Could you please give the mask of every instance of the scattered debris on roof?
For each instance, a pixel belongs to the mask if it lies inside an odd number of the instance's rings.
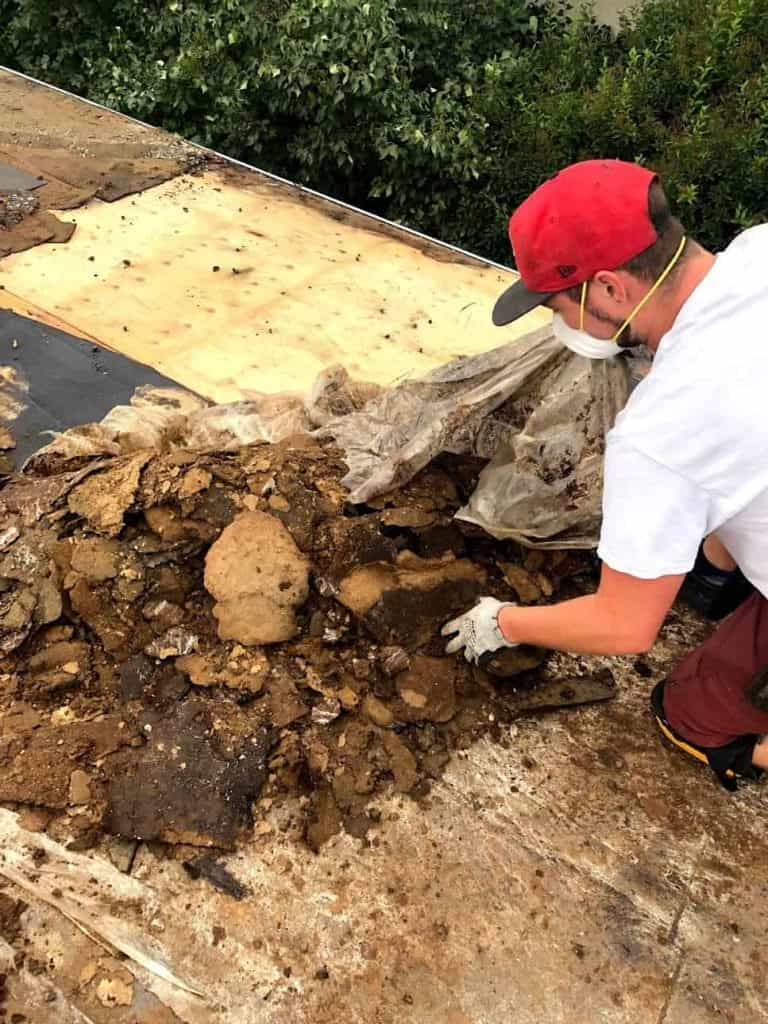
[[[477,529],[451,520],[475,483],[480,460],[442,455],[405,485],[365,505],[351,506],[342,480],[347,468],[333,442],[296,434],[278,443],[191,450],[176,443],[113,455],[65,451],[60,444],[38,454],[1,490],[0,617],[0,800],[53,811],[59,833],[84,849],[104,836],[230,850],[283,797],[299,795],[308,843],[316,848],[340,828],[364,838],[372,822],[371,797],[382,786],[422,798],[455,751],[488,731],[502,737],[505,725],[546,680],[543,652],[521,646],[485,671],[444,655],[438,627],[484,592],[509,598],[509,578],[522,600],[584,590],[591,582],[591,557],[583,552],[527,552],[511,541],[494,542]],[[563,687],[542,704],[577,703],[576,691]],[[586,699],[604,699],[613,693],[609,680]]]

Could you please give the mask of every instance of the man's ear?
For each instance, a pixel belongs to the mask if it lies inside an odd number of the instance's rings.
[[[619,273],[612,271],[599,271],[594,275],[593,283],[598,286],[605,298],[619,305],[625,304],[629,299],[626,283],[623,278]]]

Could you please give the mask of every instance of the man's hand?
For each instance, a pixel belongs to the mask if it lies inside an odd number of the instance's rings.
[[[463,647],[465,660],[478,664],[482,656],[493,652],[502,647],[512,647],[517,645],[506,641],[497,621],[500,609],[511,606],[490,597],[482,597],[474,607],[460,616],[448,622],[441,630],[442,635],[451,638],[445,649],[447,654],[458,653]]]

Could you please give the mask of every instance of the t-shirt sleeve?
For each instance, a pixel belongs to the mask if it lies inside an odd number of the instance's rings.
[[[697,486],[667,467],[647,456],[622,438],[609,438],[605,456],[603,506],[603,521],[598,555],[611,569],[643,579],[654,579],[661,576],[687,573],[693,566],[699,546],[707,531],[709,496]]]

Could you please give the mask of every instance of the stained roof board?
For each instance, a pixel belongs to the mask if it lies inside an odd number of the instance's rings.
[[[112,350],[149,366],[212,400],[236,400],[252,392],[305,391],[321,369],[342,362],[353,376],[386,384],[422,374],[456,356],[484,351],[547,322],[549,313],[537,310],[509,329],[493,328],[489,315],[496,296],[515,276],[509,271],[205,151],[208,164],[201,173],[184,175],[112,204],[93,200],[60,216],[78,225],[67,244],[38,246],[0,260],[6,305],[23,314],[31,308]],[[101,154],[176,158],[190,147],[172,136],[11,73],[0,70],[0,145],[27,140],[31,148],[75,146]]]

